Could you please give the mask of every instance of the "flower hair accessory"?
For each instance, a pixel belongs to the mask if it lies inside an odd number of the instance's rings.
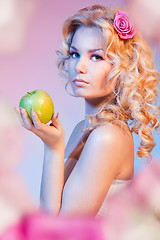
[[[118,10],[116,13],[114,20],[114,27],[116,31],[117,31],[120,38],[123,39],[129,39],[133,37],[136,33],[136,29],[129,19],[129,18],[126,12],[124,11]]]

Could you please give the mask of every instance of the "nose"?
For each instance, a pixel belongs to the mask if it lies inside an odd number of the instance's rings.
[[[75,70],[77,73],[81,73],[86,74],[87,72],[87,64],[85,59],[83,58],[79,58],[75,66]]]

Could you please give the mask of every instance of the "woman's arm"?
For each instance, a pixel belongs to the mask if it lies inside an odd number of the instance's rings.
[[[43,170],[41,186],[41,194],[40,192],[41,200],[41,207],[48,211],[53,212],[53,214],[57,215],[60,209],[61,205],[61,197],[63,189],[64,181],[64,163],[65,141],[65,133],[63,128],[59,121],[58,116],[53,116],[51,126],[41,123],[36,113],[32,111],[32,116],[33,124],[31,121],[25,109],[20,108],[17,112],[24,127],[32,132],[42,139],[45,145]]]
[[[44,151],[44,160],[43,167],[41,184],[40,199],[40,203],[42,208],[56,215],[58,214],[61,207],[61,202],[62,192],[64,184],[64,148],[60,151],[56,151],[50,148],[48,148],[45,144]]]

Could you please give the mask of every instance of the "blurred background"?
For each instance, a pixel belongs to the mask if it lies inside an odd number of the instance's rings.
[[[59,76],[56,67],[56,50],[60,50],[62,37],[62,26],[66,18],[73,14],[81,8],[94,4],[101,4],[116,7],[126,7],[126,0],[95,0],[82,0],[80,1],[70,0],[0,0],[0,97],[5,98],[10,103],[12,107],[18,107],[20,98],[28,92],[38,89],[44,89],[51,97],[55,107],[55,112],[59,112],[59,118],[65,130],[66,136],[66,143],[74,127],[79,121],[83,119],[84,109],[84,103],[82,99],[72,97],[66,93],[64,88],[65,84],[65,80]],[[40,185],[43,160],[43,144],[38,138],[28,131],[19,126],[21,133],[21,149],[20,160],[16,169],[23,179],[37,206],[39,205],[39,201]],[[135,142],[135,174],[145,165],[136,156],[136,152],[141,139],[134,135]],[[158,159],[160,151],[160,136],[156,135],[155,140],[157,144],[153,151],[152,155],[154,159]],[[160,62],[160,52],[155,43],[151,41],[152,48],[155,54],[156,64],[156,69],[160,70],[158,63]],[[160,97],[158,101],[160,104]],[[16,133],[15,140],[16,142]]]

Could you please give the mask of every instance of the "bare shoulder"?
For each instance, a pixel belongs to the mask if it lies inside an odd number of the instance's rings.
[[[120,128],[120,127],[110,123],[107,124],[99,126],[91,133],[91,137],[97,139],[97,141],[107,141],[108,145],[110,142],[110,144],[114,143],[119,145],[124,145],[124,142],[121,143],[122,140],[131,143],[132,146],[133,142],[133,138],[131,133],[129,129],[129,128],[125,130]],[[125,143],[126,145],[126,142]]]
[[[132,135],[129,129],[127,130],[126,131],[115,125],[108,123],[110,124],[103,125],[98,127],[94,130],[91,133],[87,141],[86,147],[86,151],[99,152],[99,156],[101,156],[101,160],[103,157],[107,165],[113,165],[117,167],[116,172],[115,178],[124,179],[130,178],[133,176],[134,166],[134,143]],[[99,159],[101,162],[100,157]]]

